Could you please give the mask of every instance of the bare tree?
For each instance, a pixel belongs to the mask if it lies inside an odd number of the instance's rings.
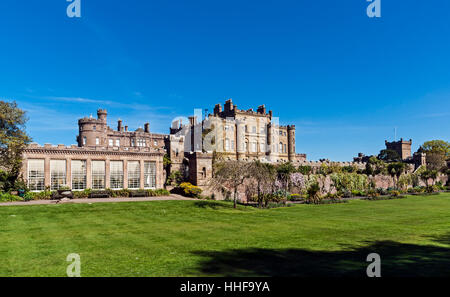
[[[213,189],[220,189],[225,188],[234,192],[234,208],[236,208],[237,201],[238,195],[238,187],[241,186],[250,175],[250,163],[237,161],[223,161],[215,164],[214,167],[214,174],[210,184]]]

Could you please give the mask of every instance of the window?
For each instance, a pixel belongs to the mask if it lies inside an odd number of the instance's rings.
[[[227,137],[225,140],[225,150],[228,151],[230,150],[230,141]]]
[[[80,160],[72,160],[71,162],[72,178],[72,190],[82,190],[86,189],[86,161]]]
[[[231,142],[231,150],[234,150],[235,148],[235,142],[233,139]]]
[[[93,129],[93,131],[96,131],[96,126],[94,124]]]
[[[140,147],[144,147],[146,146],[146,142],[145,139],[138,139],[137,142],[137,146]]]
[[[122,189],[123,187],[123,162],[121,161],[111,161],[110,164],[110,187],[113,189]]]
[[[104,189],[105,187],[105,161],[92,161],[92,189]]]
[[[252,133],[256,133],[256,126],[253,126],[252,129]]]
[[[282,136],[283,134],[283,132],[281,131],[279,131],[279,135]]]
[[[64,160],[50,160],[51,183],[51,190],[57,190],[66,185],[66,161]]]
[[[244,151],[247,152],[248,150],[248,142],[245,142],[244,145]]]
[[[120,146],[120,140],[118,139],[115,140],[115,145],[118,146]]]
[[[158,144],[158,142],[156,141],[154,141],[154,146],[157,146]]]
[[[256,142],[252,142],[251,144],[251,148],[252,152],[256,152],[257,150],[257,143]]]
[[[288,152],[287,151],[286,144],[284,144],[284,153]]]
[[[83,145],[86,145],[87,141],[87,139],[85,135],[83,138]]]
[[[98,136],[96,139],[96,145],[99,145],[100,143]]]
[[[28,160],[28,188],[32,191],[43,191],[45,188],[45,171],[44,169],[45,163],[43,159],[41,160]]]
[[[147,188],[156,188],[156,162],[144,162],[144,187]]]
[[[135,145],[135,139],[131,139],[131,146],[134,147]]]
[[[265,152],[265,146],[264,142],[261,142],[260,145],[260,152]]]
[[[283,151],[283,145],[280,141],[279,146],[279,152],[282,153]]]
[[[128,162],[128,188],[131,189],[139,189],[140,187],[140,166],[139,161],[132,161]]]
[[[109,146],[112,147],[113,145],[113,139],[109,139]]]

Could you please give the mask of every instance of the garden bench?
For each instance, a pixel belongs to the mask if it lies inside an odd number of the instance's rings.
[[[129,193],[130,197],[147,197],[148,195],[149,194],[145,191],[134,191],[133,193],[133,191]]]
[[[89,194],[89,198],[109,198],[109,193],[105,191],[101,192],[94,192]]]

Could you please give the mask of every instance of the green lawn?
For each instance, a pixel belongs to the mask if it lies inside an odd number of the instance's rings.
[[[234,210],[228,202],[184,201],[163,201],[120,203],[76,204],[0,207],[0,276],[65,276],[67,264],[66,258],[69,253],[78,253],[81,257],[81,276],[268,276],[272,275],[325,276],[343,275],[364,277],[367,265],[366,256],[373,252],[380,254],[382,263],[382,276],[450,276],[450,193],[438,195],[381,201],[363,201],[357,200],[346,203],[330,205],[299,205],[291,207],[266,210],[244,207]]]

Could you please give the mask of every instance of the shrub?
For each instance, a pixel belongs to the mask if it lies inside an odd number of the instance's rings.
[[[307,194],[306,203],[311,203],[318,204],[320,201],[320,188],[318,182],[311,184],[307,191]]]
[[[84,199],[88,198],[92,191],[90,190],[92,189],[84,189],[86,190],[78,191],[73,191],[73,195],[74,199]]]
[[[200,187],[192,185],[192,184],[188,182],[183,182],[185,183],[182,183],[177,187],[173,189],[173,192],[176,193],[183,195],[183,196],[192,197],[198,198],[202,192],[202,190]]]
[[[288,198],[288,200],[293,201],[299,201],[303,200],[303,197],[299,194],[290,194]]]
[[[21,197],[7,193],[3,193],[1,194],[0,195],[0,202],[8,202],[19,201],[23,201],[23,199]]]

